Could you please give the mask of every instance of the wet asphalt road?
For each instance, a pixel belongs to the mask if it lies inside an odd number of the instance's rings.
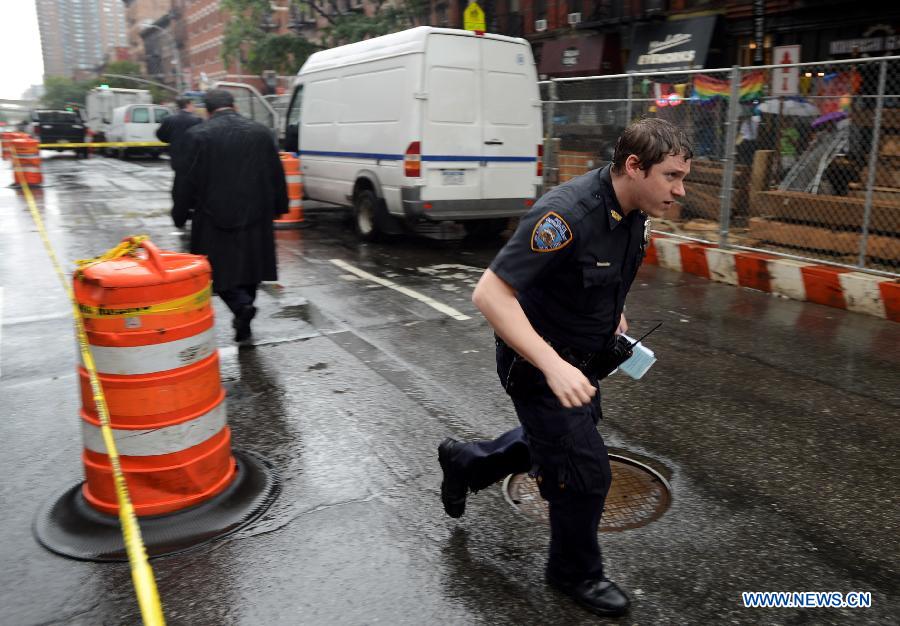
[[[280,280],[261,291],[253,348],[235,350],[224,307],[216,300],[222,371],[235,443],[271,458],[284,476],[283,493],[264,517],[238,534],[190,553],[152,561],[169,624],[571,624],[598,621],[543,584],[542,575],[548,529],[510,508],[498,486],[473,496],[462,520],[450,520],[441,511],[435,446],[443,437],[488,438],[516,425],[515,416],[495,377],[491,332],[469,301],[472,286],[501,244],[410,238],[379,245],[359,245],[339,214],[316,209],[306,230],[279,231]],[[602,536],[608,575],[632,593],[634,608],[623,624],[682,624],[896,624],[900,609],[900,513],[894,489],[900,477],[900,326],[891,322],[723,285],[653,267],[644,267],[629,298],[629,321],[636,334],[664,321],[650,343],[660,360],[641,382],[615,376],[605,382],[603,434],[611,448],[642,456],[670,478],[673,507],[651,526]],[[0,190],[0,393],[5,418],[0,426],[3,518],[0,524],[0,624],[134,624],[140,622],[127,565],[83,563],[54,556],[35,543],[30,528],[36,509],[81,478],[75,351],[68,306],[19,193],[3,186]],[[166,163],[45,155],[44,169],[49,185],[37,195],[53,241],[67,268],[74,259],[95,256],[129,234],[146,233],[164,249],[185,245],[168,218],[170,173]],[[871,609],[751,609],[740,606],[740,591],[872,591]],[[451,306],[469,319],[458,320],[398,291],[358,277],[335,259]],[[5,162],[0,168],[0,185],[11,181]]]

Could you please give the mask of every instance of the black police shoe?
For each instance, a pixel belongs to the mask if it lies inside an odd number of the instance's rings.
[[[452,460],[455,448],[461,445],[457,440],[447,437],[438,447],[438,457],[443,473],[443,480],[441,484],[441,498],[444,509],[447,515],[453,518],[459,518],[464,514],[468,487],[465,478],[459,470],[453,467]]]
[[[252,335],[251,326],[251,321],[256,316],[257,308],[251,305],[247,305],[241,310],[239,314],[234,317],[232,324],[235,331],[234,342],[243,342],[249,339]]]
[[[580,605],[597,615],[607,617],[616,617],[624,615],[630,606],[630,601],[627,595],[614,583],[606,579],[587,580],[576,584],[568,583],[552,576],[548,573],[546,578],[547,583],[562,592],[570,596]]]

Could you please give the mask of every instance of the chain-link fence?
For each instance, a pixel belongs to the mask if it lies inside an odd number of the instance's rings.
[[[629,121],[648,116],[662,117],[685,129],[693,141],[694,154],[684,200],[654,225],[660,231],[696,238],[731,247],[758,250],[895,275],[900,274],[900,56],[873,59],[649,74],[636,74],[555,80],[541,83],[545,109],[545,188],[561,183],[611,160],[616,139]]]

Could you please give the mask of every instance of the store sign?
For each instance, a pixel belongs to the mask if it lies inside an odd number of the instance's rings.
[[[885,52],[889,52],[897,49],[900,45],[900,36],[896,35],[891,35],[884,37],[872,37],[832,41],[829,47],[829,51],[831,55],[852,54],[857,47],[860,53]]]
[[[799,67],[782,67],[773,69],[772,74],[772,95],[781,96],[791,96],[799,94]],[[799,63],[801,47],[800,45],[790,45],[788,46],[779,46],[774,48],[774,59],[775,63],[781,65]]]
[[[703,68],[717,16],[705,16],[700,18],[671,21],[642,26],[638,28],[635,34],[635,41],[627,67],[627,71],[648,71],[660,69],[673,70]]]

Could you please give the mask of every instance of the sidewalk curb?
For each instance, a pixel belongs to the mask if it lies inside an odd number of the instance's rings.
[[[716,245],[681,240],[674,237],[653,235],[644,262],[672,270],[689,273],[715,281],[777,294],[793,299],[807,301],[875,316],[900,323],[900,280],[890,279],[848,269],[787,259],[768,254],[719,249]]]

